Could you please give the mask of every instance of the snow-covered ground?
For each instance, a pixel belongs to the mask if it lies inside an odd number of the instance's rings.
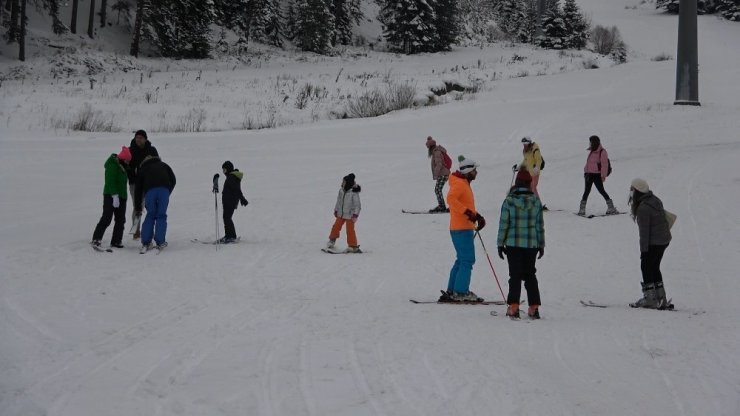
[[[739,112],[740,24],[700,16],[700,107],[673,106],[675,61],[649,61],[655,54],[675,51],[676,19],[630,1],[583,0],[583,7],[599,25],[617,24],[630,47],[646,59],[610,68],[503,80],[477,98],[370,119],[323,121],[271,130],[149,135],[151,140],[179,178],[169,209],[168,250],[161,255],[141,255],[127,235],[126,248],[113,254],[94,253],[87,244],[100,213],[104,158],[130,141],[130,133],[84,134],[45,130],[41,117],[15,115],[0,131],[0,415],[480,415],[736,415],[740,413],[740,338],[737,271],[740,267],[740,175],[735,168],[740,157]],[[474,187],[477,205],[490,224],[481,234],[492,257],[499,209],[511,178],[510,166],[520,158],[520,136],[531,135],[540,143],[547,164],[539,187],[545,204],[558,211],[546,213],[547,249],[537,268],[543,300],[541,321],[510,322],[501,306],[412,305],[407,299],[436,299],[454,259],[445,216],[403,215],[400,209],[428,209],[436,203],[423,141],[430,133],[454,155],[463,154],[482,163]],[[663,265],[667,291],[678,309],[673,312],[634,310],[625,305],[639,296],[639,254],[636,227],[627,215],[587,220],[573,215],[580,198],[587,137],[598,133],[609,152],[614,170],[605,185],[618,207],[625,211],[630,179],[642,176],[678,219]],[[247,174],[242,186],[250,204],[236,211],[235,222],[243,243],[219,248],[191,243],[190,239],[215,237],[211,178],[227,158]],[[358,236],[365,255],[329,256],[318,251],[327,238],[339,181],[353,171],[363,188]],[[493,301],[501,297],[480,244],[471,289]],[[507,264],[493,257],[494,268],[506,291]],[[602,198],[592,191],[588,211],[605,211]],[[82,92],[65,97],[67,107],[78,107],[86,99]],[[607,309],[582,308],[580,298],[610,304]],[[9,97],[5,81],[2,103],[34,96]],[[61,99],[48,91],[48,102]]]

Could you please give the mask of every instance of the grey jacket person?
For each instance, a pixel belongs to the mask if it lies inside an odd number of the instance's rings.
[[[352,219],[353,216],[358,216],[361,210],[360,191],[360,185],[354,184],[350,189],[345,191],[343,188],[340,188],[335,206],[335,212],[337,216],[346,219]]]
[[[641,253],[647,252],[650,245],[665,245],[669,244],[672,238],[669,225],[666,219],[662,201],[651,192],[653,191],[650,191],[640,196],[639,205],[637,208],[636,219],[639,229],[640,249]]]

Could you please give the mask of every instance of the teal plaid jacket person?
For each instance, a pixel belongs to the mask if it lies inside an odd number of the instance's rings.
[[[497,246],[529,248],[544,248],[545,242],[543,212],[542,205],[538,197],[527,188],[520,187],[512,189],[503,202],[501,209],[497,242]]]

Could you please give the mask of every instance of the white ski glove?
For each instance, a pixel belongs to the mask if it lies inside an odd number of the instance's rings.
[[[112,195],[113,203],[113,207],[115,208],[119,208],[120,204],[120,202],[119,195],[115,194],[116,195]]]

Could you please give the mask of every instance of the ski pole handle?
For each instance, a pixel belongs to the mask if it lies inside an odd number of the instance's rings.
[[[216,173],[213,177],[213,185],[212,192],[215,194],[219,193],[219,187],[218,180],[220,176],[220,174]]]

